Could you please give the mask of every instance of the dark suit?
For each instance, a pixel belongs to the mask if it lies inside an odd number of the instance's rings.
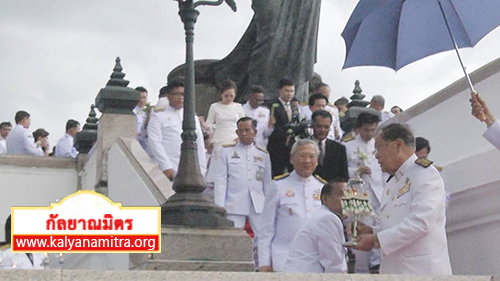
[[[277,99],[268,104],[271,111],[274,103],[279,105],[274,109],[274,115],[276,122],[274,126],[274,130],[270,136],[268,142],[267,149],[269,153],[272,167],[272,177],[283,174],[286,166],[289,161],[289,154],[288,150],[285,145],[286,145],[287,134],[285,130],[285,125],[290,122],[287,115],[284,107],[282,103]]]
[[[328,181],[335,178],[341,178],[347,181],[349,178],[348,174],[348,170],[346,150],[345,146],[329,139],[327,139],[325,145],[325,154],[322,167],[319,163],[314,173],[318,175],[324,179]]]

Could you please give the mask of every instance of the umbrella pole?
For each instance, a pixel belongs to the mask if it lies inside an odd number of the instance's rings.
[[[467,72],[460,55],[457,44],[454,38],[452,33],[443,8],[440,0],[437,0],[447,28],[455,49],[457,55],[462,68],[471,91],[471,95],[476,94],[476,92],[473,85],[469,75]]]

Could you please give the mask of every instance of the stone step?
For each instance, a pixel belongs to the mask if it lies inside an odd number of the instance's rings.
[[[145,270],[168,271],[208,271],[231,272],[254,272],[254,266],[253,262],[235,261],[216,261],[194,260],[149,260],[148,262],[144,263],[135,270]]]
[[[219,229],[198,229],[170,226],[161,228],[161,253],[154,253],[151,260],[200,260],[236,262],[253,262],[252,243],[252,239],[248,236],[244,230],[235,228]]]

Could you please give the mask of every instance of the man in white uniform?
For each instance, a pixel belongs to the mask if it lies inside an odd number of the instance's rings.
[[[43,156],[45,155],[41,147],[37,147],[32,134],[28,129],[30,126],[30,114],[25,111],[18,111],[15,116],[16,125],[12,131],[8,135],[6,139],[7,150],[7,154],[14,155],[22,155]]]
[[[321,207],[320,195],[321,189],[326,182],[317,176],[313,176],[313,172],[317,165],[319,154],[319,149],[317,143],[308,139],[301,139],[294,144],[291,151],[290,161],[295,170],[290,174],[285,174],[274,178],[273,185],[269,188],[269,192],[266,197],[259,236],[259,263],[261,272],[283,271],[285,263],[287,258],[289,247],[296,233],[317,208]]]
[[[138,135],[138,140],[142,147],[147,151],[147,140],[146,135],[143,129],[145,120],[147,116],[147,112],[145,111],[145,107],[148,100],[148,94],[147,89],[141,86],[135,88],[135,90],[139,92],[140,96],[140,99],[133,111],[136,117],[136,128]]]
[[[285,272],[324,273],[347,273],[346,253],[346,249],[342,246],[345,241],[344,230],[341,217],[342,213],[342,202],[343,190],[346,186],[345,182],[335,180],[323,186],[321,193],[322,206],[315,211],[314,213],[301,228],[292,242],[285,267]]]
[[[256,132],[256,121],[249,117],[243,117],[238,120],[237,125],[237,133],[239,141],[236,143],[224,145],[222,149],[217,155],[216,168],[214,180],[214,198],[215,204],[225,208],[227,212],[227,218],[234,222],[234,226],[238,228],[244,228],[247,218],[254,233],[254,257],[257,250],[259,233],[260,219],[264,207],[265,197],[272,180],[270,159],[267,151],[254,143]],[[256,269],[258,269],[258,262],[256,257]]]
[[[479,94],[475,94],[470,100],[472,108],[472,115],[481,121],[486,123],[487,129],[483,136],[486,139],[494,146],[500,151],[500,122],[493,114],[489,109],[486,103]]]
[[[274,123],[274,118],[270,120],[270,110],[263,106],[265,96],[263,87],[259,86],[253,86],[250,90],[250,95],[249,99],[243,106],[244,111],[246,116],[251,118],[257,121],[257,134],[255,139],[255,143],[261,147],[267,147],[268,138],[273,131]]]
[[[379,117],[376,115],[368,113],[361,113],[356,120],[356,128],[359,133],[355,138],[345,143],[348,165],[349,177],[353,178],[359,175],[361,179],[365,182],[368,193],[370,202],[376,213],[381,203],[384,184],[383,174],[375,155],[375,142],[374,138],[376,133]],[[365,253],[354,251],[356,255],[356,272],[362,273],[366,273],[367,269],[373,273],[377,273],[380,266],[380,253],[376,248],[367,255]],[[363,220],[363,222],[371,225],[375,225],[375,220],[370,217]]]
[[[381,228],[373,230],[367,227],[360,234],[356,248],[365,251],[375,248],[379,248],[381,252],[381,267],[380,272],[384,274],[441,275],[452,275],[448,251],[445,226],[446,222],[445,213],[445,195],[444,183],[439,173],[429,160],[417,158],[415,154],[415,139],[411,131],[405,124],[391,124],[381,129],[376,139],[377,158],[383,170],[392,176],[389,181],[384,191],[379,217]]]
[[[181,147],[182,139],[181,139],[183,115],[184,91],[184,83],[180,80],[173,80],[160,90],[160,95],[166,94],[169,101],[169,105],[164,107],[157,107],[152,114],[147,128],[149,149],[154,159],[158,162],[159,167],[168,178],[173,181],[177,172],[180,159]],[[202,176],[206,174],[206,167],[205,150],[203,136],[199,121],[195,115],[196,131],[197,137],[196,141],[197,145],[198,160]]]
[[[377,95],[373,96],[371,101],[369,107],[374,109],[380,112],[381,115],[380,116],[381,123],[383,123],[394,116],[394,114],[392,112],[384,111],[383,110],[385,106],[385,99],[380,95]]]
[[[12,128],[12,126],[10,122],[4,122],[0,123],[0,154],[6,154],[7,152],[6,139],[8,135]]]
[[[76,135],[80,130],[80,123],[75,120],[69,119],[66,124],[66,131],[65,135],[60,138],[57,143],[55,149],[55,157],[71,158],[75,158],[79,153],[74,146],[74,139]]]

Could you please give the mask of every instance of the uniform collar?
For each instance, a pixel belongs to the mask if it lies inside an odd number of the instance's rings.
[[[249,149],[253,148],[254,144],[255,143],[253,143],[249,145],[245,145],[238,141],[237,143],[237,147],[238,146],[244,149],[251,150]]]
[[[355,137],[359,142],[363,143],[367,145],[371,143],[372,142],[374,142],[374,138],[373,138],[369,141],[367,142],[363,140],[360,134],[359,134]]]
[[[418,157],[414,154],[411,155],[399,168],[394,175],[394,178],[398,181],[402,178],[403,178],[411,166],[411,162],[412,164],[417,158]]]
[[[307,178],[305,178],[301,176],[294,170],[290,175],[290,176],[292,179],[297,181],[300,182],[304,183],[309,182],[312,176],[312,175]]]

